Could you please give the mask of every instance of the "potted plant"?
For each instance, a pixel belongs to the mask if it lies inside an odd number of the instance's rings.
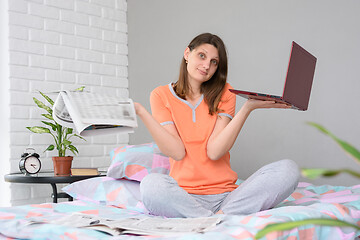
[[[53,112],[52,108],[54,101],[49,97],[42,92],[40,90],[39,92],[42,96],[52,107],[46,105],[46,104],[34,97],[33,98],[34,101],[39,108],[43,109],[48,113],[41,114],[47,121],[41,121],[45,126],[39,126],[27,127],[31,132],[41,134],[45,133],[49,134],[53,137],[54,143],[49,145],[44,152],[47,151],[52,151],[56,148],[58,152],[58,155],[53,157],[52,158],[54,165],[54,175],[70,175],[70,171],[73,158],[73,156],[67,156],[65,151],[70,150],[75,156],[78,152],[77,148],[72,144],[72,138],[75,137],[85,140],[84,138],[74,133],[73,129],[64,127],[59,124],[53,119],[52,112]],[[74,90],[77,91],[81,91],[85,88],[83,87]]]

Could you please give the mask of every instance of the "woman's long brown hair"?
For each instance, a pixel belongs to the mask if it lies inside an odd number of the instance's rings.
[[[200,91],[204,95],[204,99],[207,104],[209,108],[209,114],[212,115],[220,111],[218,107],[226,82],[227,78],[227,73],[228,69],[226,48],[222,40],[216,35],[209,33],[204,33],[199,35],[192,40],[188,46],[191,51],[197,47],[203,44],[210,44],[217,48],[219,56],[218,67],[216,71],[212,77],[207,82],[202,83]],[[188,78],[187,63],[183,57],[180,67],[180,71],[178,80],[173,86],[176,93],[180,98],[185,99],[190,92],[190,87],[188,82]]]

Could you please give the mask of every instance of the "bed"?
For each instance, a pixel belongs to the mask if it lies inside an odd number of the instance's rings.
[[[139,191],[139,181],[150,172],[168,173],[168,159],[160,153],[154,144],[121,147],[113,150],[110,154],[112,163],[108,171],[109,176],[93,178],[73,183],[62,189],[76,199],[71,202],[32,204],[12,207],[0,208],[0,239],[99,239],[175,239],[254,239],[255,234],[269,224],[275,223],[313,218],[327,218],[343,220],[360,226],[360,185],[346,187],[325,185],[321,186],[316,186],[306,182],[300,182],[295,192],[275,208],[249,215],[224,215],[222,221],[213,229],[204,233],[191,233],[173,237],[124,235],[112,236],[96,230],[51,224],[51,221],[74,213],[78,213],[112,219],[120,219],[139,216],[148,215],[140,200]],[[359,239],[360,231],[347,227],[343,228],[313,225],[307,225],[282,232],[271,232],[261,239]],[[43,222],[40,224],[28,224],[32,221]]]

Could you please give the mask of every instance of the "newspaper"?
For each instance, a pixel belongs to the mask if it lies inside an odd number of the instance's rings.
[[[103,94],[86,92],[72,91],[61,91],[58,96],[53,106],[53,119],[59,124],[63,126],[75,129],[78,134],[82,136],[89,136],[112,133],[132,133],[137,126],[137,120],[133,102],[131,99],[123,99],[110,96]]]
[[[58,225],[82,228],[89,228],[104,232],[114,236],[125,234],[145,235],[162,236],[174,236],[192,233],[202,233],[211,230],[222,221],[223,217],[220,215],[216,215],[212,217],[190,218],[164,218],[152,216],[146,216],[146,215],[114,220],[80,213],[74,213],[63,217],[49,222],[49,223]]]

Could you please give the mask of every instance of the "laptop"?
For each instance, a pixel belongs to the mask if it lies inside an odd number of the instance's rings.
[[[250,99],[268,100],[277,102],[282,103],[290,104],[292,108],[297,110],[306,111],[308,108],[312,84],[314,75],[317,58],[300,46],[300,45],[293,41],[291,51],[287,72],[284,88],[282,96],[273,95],[254,92],[242,91],[243,90],[230,89],[231,92],[245,98]]]

